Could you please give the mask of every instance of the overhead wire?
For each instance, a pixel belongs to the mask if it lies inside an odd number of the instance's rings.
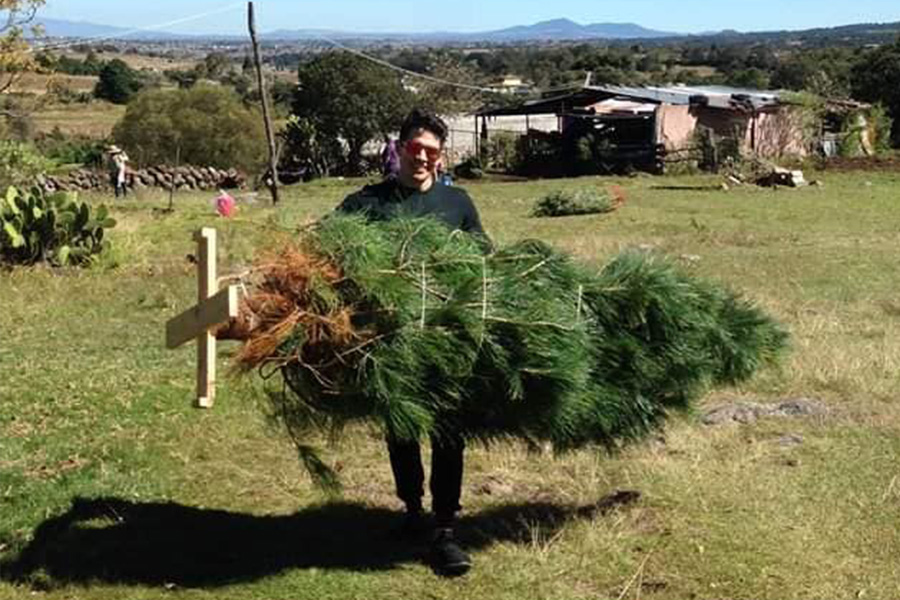
[[[166,22],[146,27],[130,29],[124,32],[114,34],[84,37],[76,40],[29,47],[29,51],[33,52],[45,50],[58,50],[84,44],[100,42],[115,39],[120,39],[137,33],[157,31],[156,30],[202,19],[215,15],[235,10],[245,5],[245,2],[236,2],[219,8]]]
[[[497,90],[491,88],[447,80],[410,70],[399,66],[374,56],[370,55],[329,38],[317,34],[315,37],[340,49],[364,59],[409,76],[448,86],[484,93],[497,94],[502,93]]]
[[[148,32],[188,22],[231,11],[244,6],[245,2],[237,2],[219,8],[147,27],[131,29],[121,33],[88,37],[52,44],[37,45],[29,48],[29,52],[48,50],[60,50],[79,45],[123,38],[136,33]],[[482,86],[443,79],[404,68],[341,43],[333,39],[317,34],[315,38],[332,46],[363,59],[411,77],[446,86],[489,94],[501,94],[498,90]]]

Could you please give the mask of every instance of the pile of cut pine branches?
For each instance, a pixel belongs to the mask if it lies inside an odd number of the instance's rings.
[[[671,409],[685,409],[707,386],[732,384],[749,378],[761,366],[776,359],[786,345],[787,333],[760,309],[721,286],[686,274],[664,258],[641,252],[625,251],[596,273],[538,240],[523,241],[486,253],[478,240],[428,219],[400,219],[384,223],[368,223],[361,217],[334,215],[306,231],[295,246],[264,260],[253,272],[251,291],[241,309],[246,341],[238,357],[240,368],[281,374],[285,392],[272,395],[275,411],[302,447],[311,427],[335,428],[356,419],[372,421],[398,439],[419,439],[451,432],[475,439],[516,438],[565,450],[593,444],[610,448],[641,437],[660,424]]]

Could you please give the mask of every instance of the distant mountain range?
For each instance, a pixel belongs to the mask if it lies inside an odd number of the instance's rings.
[[[443,42],[487,42],[492,43],[570,41],[594,39],[640,39],[670,37],[676,34],[648,29],[636,24],[628,23],[598,23],[587,25],[582,25],[568,19],[554,19],[526,26],[517,26],[491,31],[469,33],[449,32],[433,32],[394,34],[357,33],[311,30],[276,30],[266,34],[266,39],[291,40],[301,40],[324,36],[345,39],[386,39]]]
[[[36,17],[35,23],[43,26],[45,36],[56,38],[106,38],[115,39],[121,37],[125,39],[149,40],[191,39],[195,36],[184,35],[161,31],[145,31],[135,32],[135,30],[83,21],[74,21]]]
[[[584,40],[591,39],[639,39],[669,37],[676,34],[648,29],[633,23],[600,23],[582,25],[568,19],[556,19],[525,26],[518,26],[492,31],[470,33],[448,32],[398,33],[351,32],[319,29],[288,30],[284,29],[260,33],[265,40],[300,41],[324,37],[345,40],[381,40],[433,42],[484,42],[495,43]],[[159,31],[131,32],[127,29],[82,21],[71,21],[38,17],[37,22],[43,25],[47,36],[54,37],[78,38],[127,36],[128,39],[187,39],[198,38],[239,39],[244,36],[232,35],[205,35],[191,36]]]
[[[599,23],[583,25],[567,19],[555,19],[524,26],[516,26],[498,30],[471,33],[447,32],[397,33],[353,32],[319,29],[288,30],[284,29],[260,33],[264,41],[301,42],[324,38],[349,42],[404,42],[426,44],[483,43],[537,43],[596,40],[641,40],[648,43],[665,43],[678,40],[753,43],[797,41],[814,44],[826,41],[838,43],[879,43],[892,41],[900,32],[900,23],[857,24],[828,28],[818,28],[799,31],[770,31],[742,33],[732,30],[694,34],[679,34],[648,29],[634,23]],[[123,28],[81,21],[71,21],[38,17],[36,21],[44,26],[47,36],[58,38],[120,38],[139,41],[160,40],[177,40],[186,41],[219,40],[238,41],[246,39],[246,35],[189,35],[158,31],[134,31]]]

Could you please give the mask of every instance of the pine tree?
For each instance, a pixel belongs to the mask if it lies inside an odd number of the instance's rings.
[[[288,389],[272,396],[275,410],[303,449],[309,427],[337,427],[356,418],[375,422],[397,439],[420,439],[450,431],[483,441],[514,437],[533,444],[549,442],[560,451],[598,444],[611,449],[643,436],[661,424],[669,410],[684,410],[707,386],[731,384],[747,379],[763,364],[774,361],[786,345],[787,334],[756,306],[721,287],[685,274],[664,258],[638,252],[623,252],[597,274],[539,241],[524,241],[485,254],[480,241],[430,220],[412,219],[370,224],[358,216],[332,216],[307,232],[299,249],[288,249],[258,272],[254,293],[245,301],[243,315],[253,315],[248,339],[239,358],[242,368],[279,369]]]

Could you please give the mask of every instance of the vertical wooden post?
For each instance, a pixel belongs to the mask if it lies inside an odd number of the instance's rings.
[[[480,157],[479,143],[478,122],[478,116],[477,113],[474,117],[474,132],[473,136],[474,140],[474,151],[476,157]]]
[[[170,186],[169,195],[169,201],[168,208],[165,210],[170,213],[174,211],[174,201],[175,185],[174,181],[177,170],[180,165],[180,142],[176,146],[175,170],[172,177],[173,180]]]
[[[216,337],[208,331],[203,331],[197,338],[198,359],[197,380],[197,397],[196,406],[202,408],[211,408],[214,403],[216,371]],[[197,260],[198,270],[198,305],[202,303],[217,292],[217,280],[216,257],[217,248],[216,239],[216,230],[212,228],[203,228],[194,234],[198,245]]]
[[[258,44],[256,32],[253,2],[251,0],[248,4],[248,24],[261,101],[266,135],[269,148],[269,169],[271,180],[269,185],[274,205],[279,202],[278,192],[278,180],[276,158],[276,146],[269,113],[269,109]]]

